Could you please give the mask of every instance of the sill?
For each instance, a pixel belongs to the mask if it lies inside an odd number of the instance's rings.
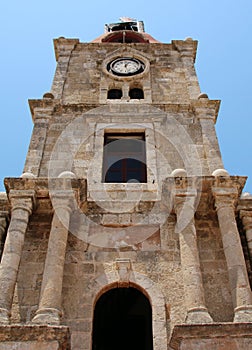
[[[87,200],[91,202],[95,201],[96,202],[106,202],[110,201],[114,203],[127,202],[134,202],[138,201],[145,202],[156,202],[160,200],[161,196],[161,190],[157,183],[151,184],[153,183],[88,183],[87,194]]]

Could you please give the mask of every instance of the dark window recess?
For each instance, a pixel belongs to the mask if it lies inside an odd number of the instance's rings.
[[[112,89],[108,91],[107,99],[108,98],[109,99],[121,99],[122,95],[122,90],[118,89]]]
[[[132,88],[134,89],[130,89],[129,93],[130,99],[144,99],[144,94],[142,89],[138,88]]]
[[[150,303],[146,296],[136,289],[131,287],[127,288],[116,288],[108,291],[101,296],[96,303],[94,312],[93,329],[92,350],[153,350],[152,321],[152,312]]]
[[[110,133],[105,134],[104,143],[103,168],[103,182],[114,183],[140,182],[145,184],[147,181],[146,160],[145,133],[120,133],[116,134]]]

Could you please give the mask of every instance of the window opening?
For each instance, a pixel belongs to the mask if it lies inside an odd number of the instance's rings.
[[[106,133],[104,137],[103,169],[103,182],[114,183],[119,183],[136,182],[145,183],[147,182],[146,159],[145,133]]]
[[[144,94],[142,89],[138,88],[134,88],[130,89],[129,93],[130,99],[144,99]]]
[[[121,99],[122,95],[122,90],[118,89],[112,89],[108,91],[107,99],[108,98],[109,99]]]

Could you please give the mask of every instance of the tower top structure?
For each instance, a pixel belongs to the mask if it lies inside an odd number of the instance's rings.
[[[92,41],[93,42],[113,42],[132,43],[136,42],[149,43],[159,42],[150,35],[145,32],[144,25],[144,21],[139,21],[135,19],[127,17],[120,17],[120,22],[105,24],[105,29],[103,35]]]

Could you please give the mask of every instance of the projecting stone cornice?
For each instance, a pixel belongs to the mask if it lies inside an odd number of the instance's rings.
[[[154,111],[153,107],[162,111],[175,113],[190,112],[196,115],[197,118],[204,119],[212,119],[216,121],[220,105],[220,100],[199,99],[201,100],[192,100],[187,103],[148,104],[148,103],[139,105],[141,110],[147,109]],[[41,99],[33,99],[29,100],[29,104],[33,120],[33,122],[36,118],[36,115],[42,111],[47,112],[50,114],[54,112],[61,113],[74,112],[78,112],[82,113],[101,107],[106,107],[106,105],[109,110],[111,108],[121,110],[121,106],[123,103],[111,106],[107,104],[89,104],[85,103],[67,104],[62,104],[60,99],[54,99],[45,98]],[[138,112],[138,105],[130,105],[128,103],[124,103],[130,108],[132,106],[132,109]]]
[[[95,207],[97,212],[102,211],[99,207],[99,200],[97,203],[89,198],[88,194],[90,190],[87,185],[86,179],[66,178],[36,178],[5,178],[5,184],[7,195],[12,191],[28,192],[34,190],[37,204],[36,207],[38,212],[51,212],[52,208],[51,201],[51,195],[56,194],[64,195],[64,191],[71,191],[72,195],[75,200],[76,204],[80,209],[85,211],[88,206]],[[212,192],[216,185],[216,177],[212,176],[175,176],[177,177],[169,176],[163,183],[161,190],[161,196],[153,202],[153,191],[148,191],[146,187],[144,198],[141,194],[141,205],[153,207],[154,203],[159,202],[165,213],[171,199],[172,191],[183,191],[183,195],[191,194],[191,190],[197,191],[196,210],[198,216],[205,215],[206,211],[210,216],[215,212],[214,203],[214,198]],[[219,176],[218,181],[218,185],[219,189],[223,188],[225,190],[231,187],[235,189],[238,198],[240,197],[246,181],[246,177],[240,176],[230,176],[227,178]],[[116,184],[115,191],[125,191],[125,184]],[[7,199],[5,202],[5,211],[10,209]],[[234,209],[236,212],[244,208],[235,205]],[[120,198],[114,205],[121,205]],[[139,189],[140,193],[144,189]],[[240,205],[243,200],[239,200]]]

